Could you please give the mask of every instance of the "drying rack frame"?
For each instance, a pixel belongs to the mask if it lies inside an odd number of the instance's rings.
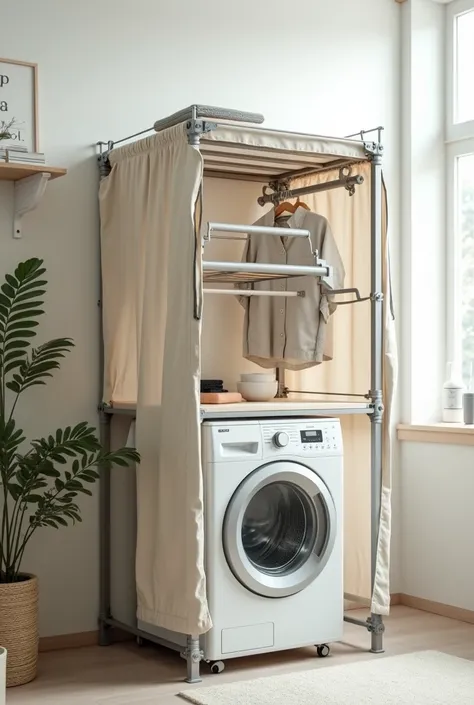
[[[383,366],[383,309],[382,278],[383,264],[382,191],[383,187],[382,166],[383,146],[381,142],[382,126],[367,131],[363,130],[345,139],[357,137],[363,143],[365,159],[356,161],[338,158],[325,165],[305,166],[299,169],[283,172],[271,180],[266,179],[271,191],[264,189],[259,201],[260,205],[270,202],[275,204],[289,198],[324,190],[343,187],[352,195],[357,185],[361,183],[359,176],[352,176],[352,167],[369,161],[371,169],[371,218],[370,241],[371,259],[370,278],[371,334],[371,361],[370,388],[367,393],[358,395],[333,393],[332,396],[362,397],[368,401],[366,405],[354,405],[353,409],[335,402],[333,407],[324,407],[325,415],[368,414],[371,424],[371,584],[373,590],[375,579],[381,503],[382,476]],[[177,646],[138,628],[114,619],[111,609],[111,467],[104,464],[100,469],[100,590],[99,645],[109,645],[112,641],[112,630],[117,629],[134,635],[139,643],[144,639],[176,650]],[[199,150],[202,136],[218,127],[217,119],[257,124],[263,122],[263,116],[207,106],[193,105],[188,108],[157,122],[151,127],[117,141],[98,142],[99,154],[98,159],[101,179],[111,173],[107,155],[116,145],[152,131],[161,131],[185,121],[188,143]],[[371,635],[371,653],[383,653],[383,637],[385,629],[382,614],[371,613],[366,621],[343,615],[346,622],[365,628]],[[181,654],[187,663],[187,683],[200,682],[200,663],[203,657],[198,636],[189,634],[187,638],[187,646]],[[126,414],[133,417],[136,410],[115,408],[101,402],[99,406],[100,422],[100,439],[106,451],[111,447],[111,419],[114,414]],[[291,190],[291,180],[301,176],[332,170],[339,168],[339,179],[313,187]],[[207,173],[205,168],[204,176],[263,181],[260,177],[215,171]],[[279,369],[279,397],[294,393],[285,386],[284,373]],[[320,259],[313,275],[321,277],[329,272]],[[377,132],[377,141],[366,141],[366,134]],[[350,290],[356,293],[356,299],[343,303],[356,303],[361,300],[357,290]],[[211,223],[209,233],[220,225]],[[201,411],[201,421],[209,415]],[[231,226],[226,232],[239,232]],[[211,418],[219,418],[217,410]],[[100,358],[103,364],[103,345]],[[319,394],[313,391],[304,393]]]

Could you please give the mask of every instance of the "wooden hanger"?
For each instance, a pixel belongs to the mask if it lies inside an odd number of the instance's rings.
[[[277,218],[285,212],[292,214],[294,213],[296,209],[294,205],[288,201],[285,201],[277,206],[275,209],[275,218]]]
[[[298,196],[295,204],[293,204],[288,201],[286,201],[278,205],[275,209],[275,218],[277,218],[285,212],[292,214],[296,211],[298,207],[301,207],[309,211],[310,211],[310,207],[305,203],[301,201]]]
[[[296,212],[296,208],[301,207],[309,211],[311,210],[309,206],[305,203],[301,201],[299,197],[298,197],[294,207]]]

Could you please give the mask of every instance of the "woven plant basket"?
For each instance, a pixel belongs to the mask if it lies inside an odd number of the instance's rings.
[[[13,583],[0,583],[0,645],[7,649],[7,687],[17,686],[30,682],[36,677],[37,669],[38,647],[38,580],[34,575],[22,575],[23,580]]]

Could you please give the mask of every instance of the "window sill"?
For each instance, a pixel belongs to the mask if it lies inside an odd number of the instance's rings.
[[[397,436],[398,440],[403,441],[423,443],[435,443],[461,445],[470,445],[474,446],[474,425],[467,426],[463,424],[445,423],[435,423],[431,424],[421,425],[399,424],[397,427]]]

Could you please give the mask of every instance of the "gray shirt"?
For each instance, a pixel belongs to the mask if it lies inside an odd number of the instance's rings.
[[[306,296],[291,298],[263,297],[240,297],[239,301],[245,309],[243,344],[243,356],[264,368],[284,367],[295,370],[311,367],[333,357],[332,333],[328,328],[331,315],[336,307],[325,294],[321,294],[319,278],[306,276],[288,279],[259,282],[249,285],[258,290],[287,291],[304,291]],[[295,265],[314,266],[314,260],[307,238],[279,238],[266,235],[253,235],[248,237],[242,261]],[[328,222],[324,217],[299,207],[287,221],[287,227],[306,229],[310,231],[312,246],[327,263],[333,267],[332,289],[343,288],[345,274],[343,264]],[[275,225],[273,209],[255,223],[255,225],[270,226]]]

